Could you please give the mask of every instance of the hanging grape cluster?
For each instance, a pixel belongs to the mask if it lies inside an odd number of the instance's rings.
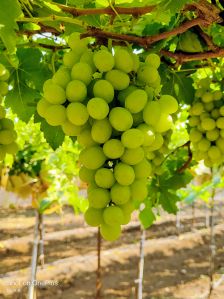
[[[18,147],[15,141],[17,137],[17,135],[14,129],[14,123],[9,119],[5,117],[6,113],[5,109],[1,104],[0,106],[0,161],[4,159],[6,153],[10,154],[14,154],[18,151]],[[8,85],[6,81],[9,79],[9,72],[5,67],[4,65],[0,64],[0,103],[2,102],[3,98],[8,92]]]
[[[160,76],[158,70],[160,59],[157,54],[149,54],[144,62],[140,62],[138,55],[134,54],[128,47],[115,47],[112,52],[103,46],[94,50],[88,49],[88,39],[80,39],[78,34],[74,33],[70,37],[68,41],[71,51],[65,54],[63,58],[63,64],[52,77],[43,84],[43,98],[38,102],[37,109],[38,113],[52,126],[61,126],[65,134],[71,136],[77,136],[77,141],[83,148],[80,154],[80,162],[82,166],[79,173],[80,179],[88,184],[88,195],[89,207],[85,214],[85,221],[92,226],[100,226],[101,233],[104,238],[111,241],[117,239],[121,232],[121,225],[126,224],[130,221],[131,215],[134,209],[133,201],[142,202],[147,196],[147,178],[152,175],[161,171],[160,167],[167,152],[170,134],[173,124],[172,114],[178,110],[178,104],[176,99],[169,95],[160,95]]]
[[[202,79],[199,83],[200,87],[196,93],[196,98],[189,112],[190,116],[189,118],[190,136],[190,140],[192,144],[193,155],[196,161],[204,160],[204,164],[208,167],[217,166],[221,165],[224,161],[224,109],[223,94],[221,90],[213,90],[211,87],[211,82],[209,78],[205,78],[207,79]]]

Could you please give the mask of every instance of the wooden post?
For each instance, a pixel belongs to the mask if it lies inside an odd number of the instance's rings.
[[[97,239],[97,261],[98,261],[97,265],[97,269],[96,276],[97,274],[96,281],[96,299],[100,299],[101,297],[101,290],[102,288],[101,273],[102,275],[101,270],[101,239],[100,228],[98,228]]]
[[[44,215],[39,213],[39,224],[38,228],[39,234],[39,258],[42,269],[44,265],[44,256],[45,258],[44,253]]]
[[[144,269],[144,254],[145,236],[145,229],[143,228],[141,228],[141,232],[140,247],[140,254],[139,267],[139,271],[137,283],[138,283],[137,292],[137,297],[138,299],[142,299],[143,297],[143,287]]]

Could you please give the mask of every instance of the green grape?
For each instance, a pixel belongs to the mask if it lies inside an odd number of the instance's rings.
[[[2,64],[0,64],[0,77],[5,75],[6,73],[6,69],[4,65]]]
[[[88,195],[88,200],[91,207],[99,209],[104,208],[109,204],[110,200],[110,192],[106,189],[101,188],[98,188],[91,190]]]
[[[62,87],[62,88],[66,88],[67,84],[70,82],[71,78],[70,79],[70,74],[67,68],[63,67],[62,67],[58,69],[57,72],[53,75],[52,80],[54,83]]]
[[[100,227],[100,232],[103,238],[108,241],[114,241],[120,237],[121,233],[121,229],[120,225],[116,225],[110,226],[111,225],[102,224]]]
[[[80,102],[84,101],[87,96],[87,89],[85,84],[81,81],[78,80],[74,80],[69,82],[66,88],[66,95],[67,99],[71,102]]]
[[[198,88],[195,93],[195,97],[197,98],[201,98],[205,91],[205,89],[203,88]]]
[[[214,141],[218,139],[219,137],[219,130],[217,129],[212,129],[214,130],[207,131],[206,134],[206,138],[210,141]]]
[[[117,164],[114,169],[114,176],[117,181],[120,185],[131,185],[135,178],[135,174],[133,168],[130,166],[124,163],[121,162]]]
[[[78,52],[72,51],[68,51],[70,52],[65,53],[63,57],[63,62],[64,66],[69,67],[67,68],[72,68],[75,64],[79,62],[80,58],[80,54],[76,53]]]
[[[192,53],[203,52],[203,49],[199,39],[198,40],[198,36],[196,33],[189,31],[187,31],[180,35],[179,40],[178,46],[179,50],[183,50],[181,51]]]
[[[204,107],[202,103],[200,102],[198,102],[194,104],[193,105],[190,110],[191,111],[189,111],[191,115],[193,115],[197,116],[201,115],[204,110]]]
[[[115,90],[119,90],[118,91],[126,89],[129,85],[130,81],[129,75],[119,70],[115,70],[115,69],[106,73],[105,79],[111,83]]]
[[[164,142],[164,138],[163,137],[160,133],[156,132],[155,135],[155,139],[153,143],[149,146],[146,148],[150,151],[154,151],[157,150],[161,148]]]
[[[45,113],[45,118],[48,124],[52,126],[58,126],[63,124],[66,120],[66,109],[64,106],[60,105],[50,105],[52,106],[48,107]]]
[[[91,132],[91,129],[87,127],[82,130],[81,131],[77,137],[77,140],[80,145],[84,147],[89,147],[97,144],[96,143],[94,140],[93,140]]]
[[[114,58],[112,54],[106,50],[100,50],[96,52],[95,51],[93,58],[94,63],[97,69],[101,72],[107,72],[111,70],[114,66]]]
[[[178,104],[177,100],[173,97],[169,95],[163,95],[158,101],[160,105],[161,111],[162,112],[166,114],[172,114],[176,112],[177,112],[178,108]]]
[[[160,58],[157,54],[153,53],[149,53],[151,54],[148,54],[145,60],[145,62],[146,64],[155,68],[158,69],[160,65]]]
[[[202,114],[201,112],[200,119],[201,120],[205,119],[210,118],[210,114],[207,112],[203,112]]]
[[[139,81],[149,85],[153,83],[158,79],[159,75],[159,74],[156,68],[148,65],[144,65],[139,68],[137,73],[137,77]]]
[[[104,99],[107,103],[108,103],[112,102],[114,97],[114,89],[111,83],[105,80],[97,80],[93,87],[93,93],[95,97]]]
[[[197,116],[191,116],[188,121],[189,121],[189,125],[190,127],[194,127],[200,124],[200,118]]]
[[[137,113],[143,110],[147,102],[147,94],[144,90],[138,89],[137,89],[133,91],[126,97],[125,102],[125,108],[129,110],[132,113]]]
[[[206,118],[201,121],[201,126],[203,129],[207,131],[215,129],[217,123],[216,123],[214,119],[210,118]]]
[[[13,155],[17,153],[19,149],[18,144],[16,142],[12,142],[12,143],[5,145],[4,144],[4,149],[6,153]]]
[[[62,129],[65,135],[72,136],[78,136],[81,132],[83,128],[83,126],[77,126],[71,123],[70,121],[66,120],[62,125]]]
[[[220,117],[216,120],[216,124],[217,128],[222,129],[224,129],[224,117]]]
[[[80,39],[80,33],[76,32],[74,32],[69,36],[68,41],[68,43],[69,47],[78,52],[81,54],[82,53],[87,49],[88,42],[88,38]]]
[[[204,161],[204,165],[209,168],[211,168],[213,165],[213,163],[210,158],[205,158]]]
[[[81,163],[87,168],[90,169],[97,169],[101,167],[102,167],[106,160],[106,156],[105,156],[101,147],[99,146],[92,146],[82,150],[82,151],[79,158]]]
[[[137,181],[136,179],[130,187],[131,191],[131,195],[134,200],[143,201],[147,196],[148,195],[147,182],[145,179],[138,179]]]
[[[103,146],[103,151],[106,156],[111,159],[117,159],[121,157],[123,155],[124,151],[124,147],[120,140],[116,139],[109,139]]]
[[[219,108],[219,112],[221,116],[224,116],[224,106],[222,106]]]
[[[137,72],[140,64],[139,58],[137,54],[133,53],[131,53],[132,58],[133,62],[133,71],[136,72]]]
[[[202,138],[198,143],[197,145],[198,149],[199,150],[203,152],[207,152],[211,145],[210,141],[204,138]],[[210,130],[209,132],[211,132]]]
[[[4,129],[6,130],[1,130],[0,133],[0,144],[5,145],[11,144],[16,138],[16,136],[15,131]]]
[[[215,108],[217,109],[213,109],[211,112],[211,115],[213,119],[215,119],[219,118],[220,114],[220,113],[219,109]]]
[[[100,143],[105,143],[111,137],[112,131],[112,127],[108,119],[106,117],[105,119],[99,120],[94,121],[92,127],[91,134],[94,141]]]
[[[73,124],[77,126],[81,126],[85,124],[88,120],[89,116],[86,106],[81,103],[77,102],[73,103],[70,103],[66,109],[67,117],[69,121]]]
[[[144,136],[141,130],[133,128],[124,132],[121,136],[121,141],[125,147],[129,148],[131,149],[136,148],[142,145],[144,141]]]
[[[4,159],[6,155],[5,146],[1,145],[0,146],[0,161],[4,160]]]
[[[51,106],[51,104],[43,98],[42,99],[38,101],[37,106],[37,111],[40,116],[44,118],[45,118],[46,113],[47,109]]]
[[[104,221],[107,225],[112,225],[110,226],[118,225],[122,224],[123,220],[124,217],[123,212],[121,208],[117,206],[110,206],[106,208],[105,208],[103,213],[103,217]]]
[[[205,103],[204,106],[205,110],[209,112],[213,110],[214,108],[214,103],[212,102],[208,102],[210,103]]]
[[[44,86],[44,97],[49,103],[59,105],[57,104],[62,104],[66,101],[66,97],[65,90],[60,86],[54,83],[52,83],[52,79],[49,83],[49,81],[45,82],[47,84],[45,85]]]
[[[221,159],[222,155],[221,151],[220,150],[217,146],[211,146],[208,151],[208,155],[211,160],[214,161],[212,160],[217,160]]]
[[[84,218],[87,224],[91,226],[96,227],[104,223],[103,216],[103,210],[101,209],[97,209],[90,207],[85,211]]]
[[[216,140],[216,145],[220,150],[223,154],[224,151],[224,138],[220,137]]]
[[[89,169],[83,166],[82,166],[79,171],[79,176],[82,181],[88,183],[88,184],[94,182],[95,175],[96,171],[94,170]]]
[[[0,76],[0,80],[3,81],[7,81],[8,80],[10,76],[10,72],[6,69],[6,73],[5,71],[4,75]]]
[[[131,220],[131,213],[129,213],[122,209],[124,217],[123,216],[123,220],[122,225],[124,225],[128,224]]]
[[[4,118],[0,120],[1,127],[4,129],[6,129],[13,130],[14,126],[14,125],[13,121],[7,118]]]
[[[0,95],[5,96],[8,92],[8,84],[6,82],[0,81]]]
[[[103,99],[95,97],[96,98],[93,98],[88,101],[87,108],[89,115],[93,118],[97,120],[102,120],[108,115],[109,111],[109,107],[106,101]]]
[[[213,96],[211,92],[205,92],[202,96],[202,102],[207,103],[214,101],[213,100]]]
[[[153,82],[148,85],[150,87],[153,89],[153,93],[156,95],[158,95],[160,93],[161,89],[161,79],[158,75],[158,79],[157,77],[156,81]],[[146,90],[146,87],[145,88]]]
[[[125,104],[125,100],[133,91],[137,89],[138,88],[134,85],[129,85],[127,88],[120,91],[119,91],[118,95],[118,99],[122,106],[126,105]]]
[[[123,186],[117,183],[112,186],[110,193],[113,204],[114,202],[117,205],[122,205],[126,203],[130,200],[131,194],[129,186]]]
[[[3,106],[0,106],[0,119],[4,119],[6,115],[6,112]]]
[[[143,117],[143,112],[141,111],[142,112],[134,113],[132,115],[133,120],[133,124],[134,128],[136,126],[138,126],[144,122]]]
[[[194,128],[195,129],[191,129],[190,132],[189,137],[190,141],[195,143],[199,142],[202,138],[202,133],[196,129]]]
[[[155,130],[160,133],[165,132],[172,128],[173,124],[173,121],[171,115],[166,115],[168,114],[161,113],[160,117],[156,126],[155,125]]]
[[[146,124],[154,126],[157,124],[161,114],[161,110],[160,105],[158,101],[151,101],[153,102],[148,102],[143,111],[143,118]]]
[[[144,151],[142,147],[137,147],[139,148],[135,148],[129,149],[131,148],[126,148],[123,155],[120,157],[121,161],[125,163],[130,165],[134,165],[137,164],[143,160],[144,156],[145,156]]]
[[[141,179],[148,178],[152,173],[152,167],[151,163],[146,160],[148,159],[143,159],[141,162],[133,166],[134,171],[135,175],[135,179]]]
[[[131,114],[127,109],[120,107],[114,107],[110,112],[109,116],[109,120],[113,128],[118,131],[125,131],[131,128],[133,123],[133,119]]]
[[[222,91],[218,90],[217,90],[213,92],[213,99],[214,101],[218,101],[222,99],[223,95]]]
[[[223,139],[224,137],[224,129],[222,129],[218,132],[220,132],[220,135]]]
[[[92,78],[93,71],[92,70],[90,66],[86,63],[82,62],[77,62],[72,68],[71,72],[71,76],[73,80],[79,80],[83,82],[87,85],[91,82]]]
[[[208,78],[204,78],[199,81],[199,85],[204,89],[205,89],[209,88],[211,81],[211,79],[207,77]]]
[[[98,186],[102,188],[110,188],[114,185],[115,181],[115,179],[112,170],[105,168],[101,168],[97,170],[95,174],[95,181]]]
[[[84,62],[88,64],[92,69],[93,72],[96,72],[97,69],[96,68],[93,61],[93,56],[94,54],[91,49],[87,49],[82,55],[80,59],[80,62]]]
[[[132,71],[133,69],[133,59],[131,55],[127,50],[120,48],[115,50],[114,61],[115,59],[115,68],[124,72],[128,73]]]

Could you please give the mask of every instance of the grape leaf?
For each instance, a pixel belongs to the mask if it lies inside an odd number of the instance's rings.
[[[155,215],[154,214],[150,208],[148,207],[144,208],[139,214],[139,218],[141,222],[141,223],[145,229],[149,228],[153,223],[156,219]]]
[[[50,126],[46,121],[42,119],[41,122],[41,131],[43,131],[44,135],[45,138],[47,142],[52,148],[52,149],[56,150],[60,145],[62,145],[65,136],[60,126],[54,127]]]
[[[161,191],[159,198],[159,203],[163,208],[163,209],[169,213],[176,214],[176,213],[178,210],[177,206],[176,205],[177,202],[181,200],[180,199],[176,194],[166,191],[162,192]]]

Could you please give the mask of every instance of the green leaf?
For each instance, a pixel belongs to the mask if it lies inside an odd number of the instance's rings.
[[[147,207],[148,208],[143,209],[139,214],[139,218],[144,228],[146,229],[150,227],[156,219],[155,215],[154,214],[151,209]]]
[[[43,131],[44,135],[45,138],[47,142],[52,148],[52,149],[56,150],[60,145],[62,145],[65,136],[60,126],[56,127],[53,127],[48,124],[45,120],[42,120],[41,123],[41,131]]]
[[[179,174],[175,174],[167,180],[166,181],[166,185],[169,190],[176,190],[184,187],[191,181],[193,177],[189,171],[184,172],[186,173]]]
[[[0,37],[7,48],[9,52],[15,52],[16,46],[16,39],[17,37],[15,32],[18,28],[18,24],[17,26],[16,20],[22,13],[19,3],[17,0],[1,0],[0,3]]]
[[[180,199],[177,195],[167,191],[163,191],[165,192],[161,192],[159,198],[159,203],[163,208],[163,209],[169,213],[176,214],[176,213],[178,210],[177,206],[176,205],[177,202],[181,200]]]

